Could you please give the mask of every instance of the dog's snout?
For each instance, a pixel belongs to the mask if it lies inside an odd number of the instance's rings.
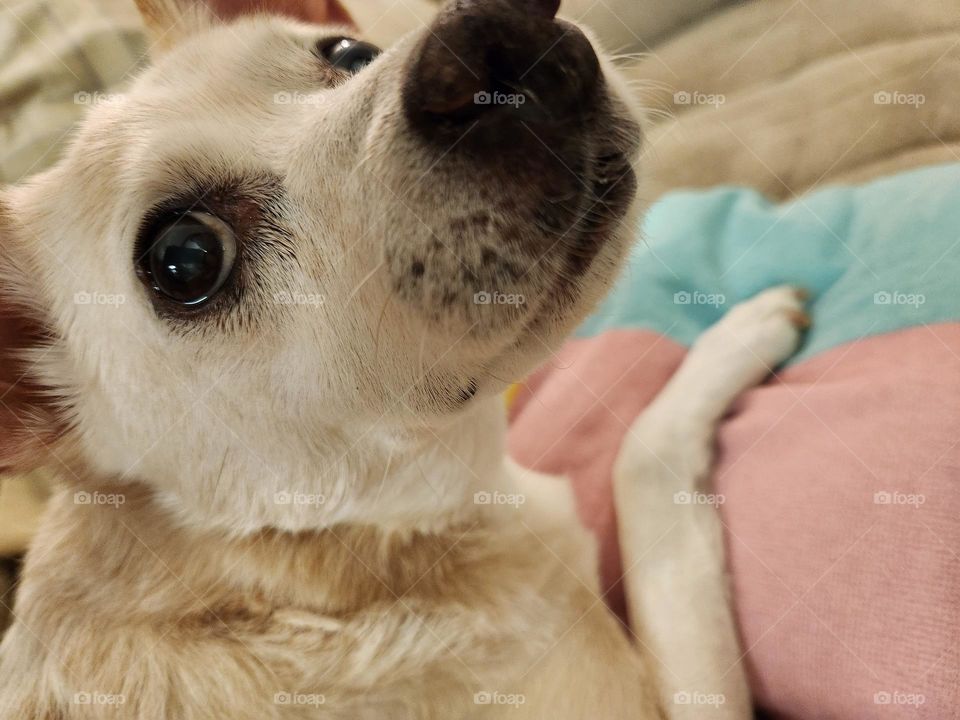
[[[560,0],[459,0],[443,10],[411,55],[403,87],[404,110],[411,123],[431,138],[444,129],[475,122],[503,131],[505,125],[545,126],[563,124],[584,113],[596,90],[600,74],[599,63],[591,44],[576,27],[555,19]]]
[[[394,136],[404,159],[390,179],[398,191],[417,197],[427,221],[417,213],[408,236],[389,239],[383,251],[395,294],[446,339],[467,335],[478,341],[499,344],[503,338],[534,336],[588,303],[590,284],[616,262],[628,234],[620,230],[637,188],[631,162],[636,130],[615,80],[608,83],[607,69],[582,30],[557,18],[558,0],[455,0],[443,8],[432,25],[402,47],[399,87],[391,85],[386,107]],[[420,182],[430,172],[435,182]]]

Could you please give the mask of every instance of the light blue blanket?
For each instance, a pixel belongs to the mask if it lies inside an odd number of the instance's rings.
[[[915,170],[855,187],[830,187],[779,206],[751,190],[732,188],[676,192],[665,196],[649,210],[629,265],[611,296],[580,329],[577,335],[588,338],[611,328],[643,328],[659,332],[687,345],[734,304],[773,284],[790,283],[807,288],[812,296],[813,327],[794,362],[849,341],[910,326],[960,319],[960,163]]]

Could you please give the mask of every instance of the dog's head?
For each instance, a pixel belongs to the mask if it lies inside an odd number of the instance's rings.
[[[549,354],[610,286],[633,234],[634,163],[641,132],[616,73],[577,27],[556,19],[554,0],[459,0],[441,10],[434,22],[382,52],[360,40],[336,2],[315,2],[332,26],[265,14],[216,18],[200,0],[140,0],[157,49],[154,63],[124,95],[93,109],[61,164],[1,197],[0,260],[8,323],[30,317],[42,330],[16,334],[31,345],[10,413],[4,460],[21,462],[42,443],[81,477],[143,482],[192,518],[246,528],[264,524],[297,529],[331,521],[413,517],[424,502],[456,505],[466,489],[446,479],[495,461],[501,443],[475,428],[488,425],[499,393]],[[296,493],[311,495],[322,508],[296,506]]]

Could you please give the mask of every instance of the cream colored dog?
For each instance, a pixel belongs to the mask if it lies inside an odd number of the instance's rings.
[[[669,386],[633,427],[617,465],[615,482],[635,641],[631,641],[597,596],[595,548],[579,526],[565,485],[505,462],[502,390],[550,354],[611,285],[634,234],[639,119],[615,70],[578,28],[555,19],[555,1],[462,0],[385,52],[353,39],[346,12],[323,2],[334,27],[263,15],[221,19],[189,0],[141,0],[157,44],[156,62],[123,97],[94,109],[59,166],[0,195],[0,258],[7,345],[22,362],[3,366],[12,390],[0,457],[8,469],[53,462],[65,481],[26,560],[12,627],[0,648],[1,720],[338,718],[390,720],[492,718],[622,719],[751,717],[723,573],[722,539],[710,505],[674,503],[674,493],[700,490],[709,470],[712,429],[734,398],[795,350],[804,313],[798,292],[778,287],[739,307],[701,338]]]

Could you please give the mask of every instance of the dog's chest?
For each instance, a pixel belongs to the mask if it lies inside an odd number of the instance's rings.
[[[250,609],[249,618],[240,617],[233,632],[244,637],[239,649],[249,654],[246,662],[265,662],[278,680],[271,689],[283,717],[419,720],[496,717],[500,707],[516,704],[521,681],[579,615],[575,598],[583,589],[582,581],[571,568],[581,563],[568,556],[574,532],[563,522],[546,522],[531,508],[524,509],[522,517],[480,537],[467,532],[429,562],[407,573],[401,567],[412,559],[399,554],[385,574],[365,563],[362,574],[339,589],[362,599],[355,607],[336,609],[305,605]],[[577,555],[585,548],[576,541]]]
[[[338,618],[302,610],[276,610],[238,645],[247,656],[244,662],[265,663],[276,681],[260,699],[269,699],[282,717],[420,720],[467,718],[491,710],[484,705],[507,703],[518,694],[517,681],[544,654],[560,634],[565,621],[558,610],[532,591],[503,598],[503,602],[471,606],[467,603],[429,603],[420,598],[397,598],[394,603],[372,608],[349,618]],[[243,636],[243,628],[232,628],[237,635]]]

